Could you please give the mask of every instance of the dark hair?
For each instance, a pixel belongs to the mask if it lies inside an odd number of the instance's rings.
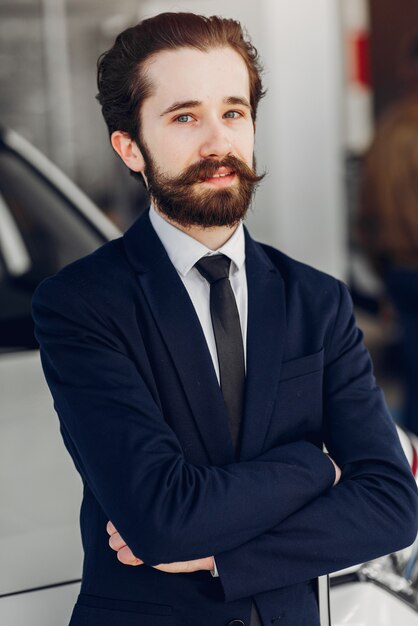
[[[142,21],[135,26],[128,28],[118,35],[113,46],[99,57],[97,65],[98,69],[97,83],[99,92],[97,96],[110,135],[117,130],[125,131],[136,141],[140,141],[140,111],[142,103],[151,93],[152,87],[145,72],[141,71],[146,60],[163,50],[171,50],[183,47],[191,47],[203,51],[219,47],[231,47],[242,57],[248,69],[250,82],[250,100],[253,120],[255,120],[258,103],[264,93],[260,76],[262,70],[257,51],[243,31],[239,22],[231,19],[225,19],[217,16],[207,17],[189,13],[170,13],[166,12]]]

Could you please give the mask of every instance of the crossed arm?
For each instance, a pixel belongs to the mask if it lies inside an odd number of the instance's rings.
[[[329,340],[327,360],[324,373],[324,408],[325,440],[328,449],[343,470],[341,480],[335,489],[325,491],[264,533],[234,548],[215,554],[226,602],[300,582],[403,548],[414,541],[417,529],[417,495],[415,482],[408,467],[381,392],[375,383],[370,358],[362,343],[362,333],[356,328],[349,291],[340,283],[341,299],[333,334]],[[213,569],[213,559],[209,558],[158,565],[164,571],[193,571],[197,569]],[[122,562],[135,564],[134,555],[113,526],[109,526],[110,544]]]
[[[60,418],[63,437],[78,469],[97,500],[132,551],[141,561],[158,568],[163,564],[194,563],[206,552],[215,556],[227,601],[308,579],[404,547],[415,539],[417,519],[416,487],[383,400],[373,378],[370,361],[353,318],[350,298],[342,284],[340,303],[332,335],[327,339],[324,379],[324,430],[326,447],[342,471],[342,479],[335,488],[330,489],[336,477],[334,469],[321,450],[304,440],[274,447],[250,461],[219,467],[196,466],[186,462],[179,441],[166,422],[124,346],[98,308],[77,292],[78,285],[70,285],[55,277],[42,285],[35,296],[33,310],[44,369]],[[123,541],[111,527],[115,548]],[[198,566],[211,569],[211,556]]]
[[[109,546],[117,553],[117,557],[120,562],[126,565],[134,566],[143,565],[144,561],[134,555],[132,551],[121,536],[111,521],[109,521],[106,527],[109,537]],[[164,563],[152,566],[154,568],[167,573],[190,573],[201,570],[208,570],[213,572],[215,565],[213,556],[197,559],[168,563]],[[332,458],[328,457],[334,466],[335,472],[335,478],[333,486],[337,485],[341,477],[341,470]]]

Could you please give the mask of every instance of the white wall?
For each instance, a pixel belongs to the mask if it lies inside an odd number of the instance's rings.
[[[184,0],[180,2],[165,0],[148,0],[140,4],[140,18],[164,11],[191,11],[207,15],[218,14],[238,19],[248,30],[261,55],[265,68],[264,81],[269,93],[261,103],[258,118],[256,151],[259,168],[266,166],[269,173],[258,191],[253,213],[248,217],[247,224],[255,238],[279,247],[288,254],[342,278],[346,269],[345,216],[343,197],[342,104],[342,73],[340,32],[338,4],[335,0],[273,0],[246,1],[231,0],[227,3],[217,0]]]

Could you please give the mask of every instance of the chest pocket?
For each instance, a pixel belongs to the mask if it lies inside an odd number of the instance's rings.
[[[318,352],[295,359],[287,361],[282,364],[278,393],[273,415],[270,432],[275,439],[276,443],[285,443],[303,438],[307,438],[317,442],[320,437],[322,426],[322,391],[324,352],[323,348]]]

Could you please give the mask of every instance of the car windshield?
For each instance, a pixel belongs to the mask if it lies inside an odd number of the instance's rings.
[[[55,273],[62,267],[70,262],[87,254],[102,244],[104,240],[67,198],[62,195],[51,182],[47,180],[21,157],[3,147],[0,153],[0,351],[36,348],[31,317],[30,304],[33,292],[41,280]]]

